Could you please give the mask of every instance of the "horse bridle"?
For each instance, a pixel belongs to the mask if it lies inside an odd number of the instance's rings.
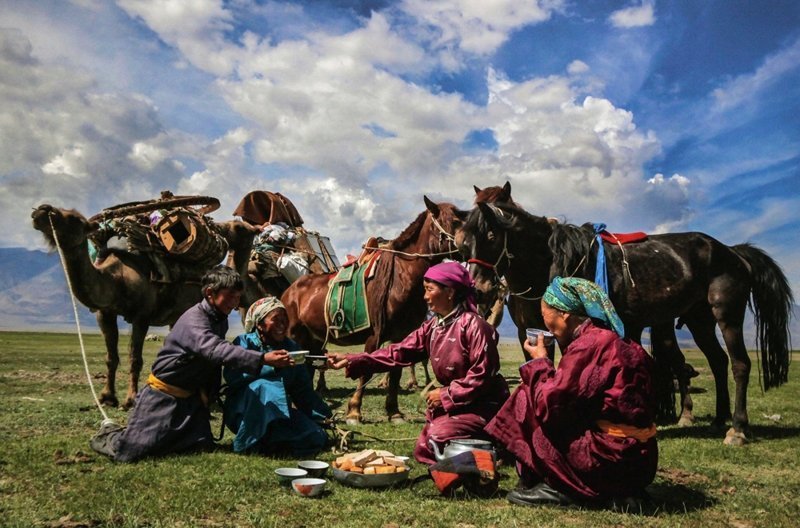
[[[455,237],[444,229],[441,225],[437,220],[431,211],[429,211],[430,218],[434,226],[439,230],[439,236],[440,244],[444,238],[448,241],[448,246],[451,250],[444,254],[450,254],[458,252],[457,247],[455,243]]]
[[[505,230],[503,233],[503,248],[494,265],[481,259],[473,258],[468,259],[466,263],[475,264],[484,268],[489,269],[494,273],[495,283],[504,283],[508,289],[508,285],[503,276],[501,276],[497,270],[498,265],[501,263],[504,257],[506,258],[509,269],[515,256],[508,250],[507,244],[508,234]],[[529,292],[534,287],[530,286],[528,288],[520,292],[508,291],[508,295],[518,297],[527,300],[537,300],[542,297],[533,297],[535,298],[524,297],[524,294]]]

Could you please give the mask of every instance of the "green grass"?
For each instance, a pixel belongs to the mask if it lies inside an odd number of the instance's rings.
[[[689,360],[700,372],[693,385],[708,392],[693,394],[698,425],[688,428],[667,427],[659,429],[660,462],[658,476],[649,490],[661,509],[651,516],[551,508],[525,508],[508,504],[503,494],[517,483],[511,467],[502,468],[501,492],[495,498],[482,500],[463,496],[453,499],[442,498],[429,480],[410,488],[383,490],[352,489],[331,481],[322,499],[304,499],[277,484],[273,469],[294,464],[296,460],[232,454],[228,433],[217,452],[149,460],[132,465],[117,465],[89,450],[88,441],[101,420],[86,383],[77,335],[0,332],[0,522],[0,526],[42,526],[65,527],[92,526],[246,526],[395,527],[418,526],[452,527],[575,526],[796,526],[800,517],[800,387],[794,362],[788,385],[762,394],[754,370],[749,393],[749,412],[755,440],[740,449],[722,445],[722,436],[708,431],[715,401],[707,362],[696,352],[687,353]],[[364,411],[366,423],[356,428],[351,448],[373,447],[410,455],[424,415],[418,393],[405,391],[400,404],[410,423],[396,426],[385,422],[382,391],[369,386]],[[102,340],[97,334],[85,336],[90,366],[99,392],[105,367]],[[341,410],[354,386],[338,372],[329,374],[332,406]],[[521,353],[513,346],[501,348],[504,374],[514,381]],[[146,343],[145,375],[160,343]],[[118,387],[126,388],[127,364],[118,372]],[[109,416],[124,423],[126,413],[111,408]],[[425,474],[425,469],[415,462],[411,477]],[[319,458],[330,461],[335,456],[328,452]],[[779,422],[766,417],[780,414]]]

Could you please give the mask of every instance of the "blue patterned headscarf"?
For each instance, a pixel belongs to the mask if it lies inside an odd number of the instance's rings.
[[[549,305],[564,312],[588,316],[602,321],[617,333],[620,337],[624,337],[624,325],[607,295],[598,285],[593,282],[579,278],[569,278],[555,277],[547,288],[542,300]]]

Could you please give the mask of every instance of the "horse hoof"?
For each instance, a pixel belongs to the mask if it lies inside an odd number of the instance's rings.
[[[735,431],[733,428],[730,428],[727,433],[724,441],[724,445],[739,447],[744,445],[747,443],[747,439],[744,433]]]
[[[101,395],[100,400],[101,405],[108,407],[113,407],[115,408],[119,406],[118,400],[115,396],[111,395]]]
[[[405,424],[406,422],[404,415],[400,414],[396,414],[389,417],[390,424],[391,423],[396,425],[399,424]]]
[[[684,417],[682,416],[677,423],[678,427],[689,427],[693,425],[694,425],[694,419],[691,417]]]
[[[354,426],[361,425],[362,422],[360,417],[347,417],[345,420],[346,425],[350,426]]]
[[[123,403],[121,409],[126,411],[132,409],[135,405],[135,399],[126,399]]]
[[[416,390],[420,389],[420,386],[418,384],[418,383],[411,382],[407,384],[405,388],[407,390]]]

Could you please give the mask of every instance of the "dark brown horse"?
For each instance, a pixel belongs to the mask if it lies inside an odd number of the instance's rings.
[[[657,415],[660,422],[672,423],[676,421],[683,426],[689,425],[694,422],[692,401],[689,391],[689,374],[683,353],[678,346],[674,328],[671,322],[651,327],[651,343],[653,356],[658,366],[656,370]],[[541,296],[534,296],[528,288],[522,292],[508,290],[501,277],[495,275],[497,286],[507,297],[506,303],[512,320],[517,328],[518,339],[521,346],[527,338],[525,332],[527,328],[544,328],[540,304]],[[522,207],[513,200],[511,193],[511,184],[507,181],[502,187],[496,186],[481,188],[473,186],[476,194],[474,203],[506,203]],[[676,416],[673,378],[677,380],[680,397],[680,418]],[[493,271],[493,265],[474,259],[470,266],[482,266]],[[526,361],[531,359],[527,351],[521,348]],[[552,224],[557,223],[556,219],[548,219]]]
[[[502,280],[500,276],[495,274],[495,289],[504,291],[507,296],[506,304],[511,318],[517,328],[518,339],[521,345],[527,338],[525,332],[527,328],[543,328],[544,324],[542,319],[540,305],[540,298],[533,295],[528,291],[513,291]],[[520,207],[511,197],[511,184],[507,181],[502,187],[498,186],[487,187],[482,189],[473,185],[476,195],[474,201],[476,205],[480,203],[488,204],[505,203]],[[469,269],[479,266],[493,270],[493,265],[473,258]],[[522,351],[526,361],[532,359],[524,347]]]
[[[426,209],[386,248],[377,249],[383,252],[377,262],[374,277],[365,283],[371,326],[365,330],[340,339],[329,337],[324,315],[326,298],[330,281],[334,275],[308,275],[300,278],[285,291],[281,300],[286,307],[290,322],[289,335],[313,353],[319,353],[325,341],[343,346],[363,344],[366,352],[374,352],[384,341],[399,342],[423,322],[427,313],[427,307],[423,297],[423,275],[430,266],[440,262],[446,257],[458,256],[452,237],[465,213],[449,203],[433,203],[425,196]],[[388,417],[393,421],[403,421],[403,416],[399,409],[397,399],[401,369],[390,371],[386,408]],[[348,404],[347,423],[358,423],[361,419],[361,405],[366,378],[362,378]]]
[[[761,351],[764,388],[776,387],[787,381],[789,356],[788,320],[793,297],[785,276],[778,265],[759,248],[746,244],[729,247],[703,233],[677,233],[651,236],[642,242],[621,247],[605,244],[610,296],[626,326],[626,335],[637,340],[645,327],[663,328],[679,317],[686,322],[698,346],[707,358],[714,375],[717,394],[716,416],[712,425],[722,427],[731,414],[727,380],[727,357],[715,334],[715,326],[719,327],[728,350],[736,388],[733,428],[726,435],[726,443],[740,445],[747,439],[749,422],[746,407],[746,397],[751,363],[745,347],[742,327],[747,306],[751,301],[757,326],[758,343]],[[553,275],[594,278],[597,248],[592,227],[550,223],[546,218],[534,216],[511,204],[480,204],[470,213],[459,235],[463,255],[490,263],[493,269],[473,267],[478,289],[489,289],[496,275],[505,276],[512,291],[530,290],[532,295],[540,297]]]

